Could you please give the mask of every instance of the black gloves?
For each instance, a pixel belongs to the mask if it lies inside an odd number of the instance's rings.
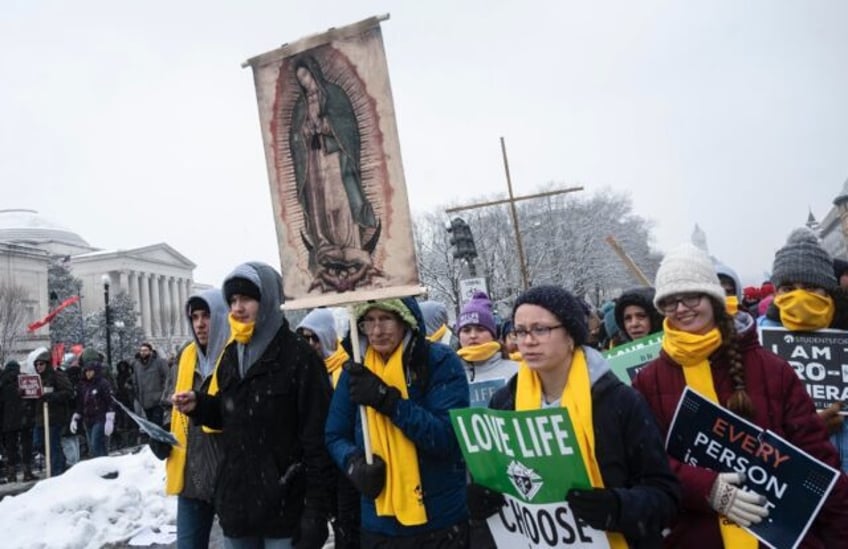
[[[595,488],[590,490],[573,489],[568,492],[566,499],[576,517],[582,520],[594,529],[605,531],[617,530],[619,521],[621,504],[618,496],[614,490],[608,489]]]
[[[372,407],[384,415],[392,416],[396,409],[397,402],[402,397],[399,390],[386,384],[382,380],[363,365],[349,360],[344,367],[349,372],[349,388],[350,398],[354,403]]]
[[[161,460],[165,460],[169,457],[171,450],[171,446],[170,444],[158,441],[152,438],[151,437],[148,443],[152,451],[157,458]]]
[[[302,514],[299,527],[297,534],[293,539],[294,547],[298,549],[321,549],[328,537],[328,529],[326,517],[321,513],[308,508]]]
[[[384,461],[378,454],[373,454],[373,463],[369,465],[366,461],[364,454],[359,453],[349,457],[345,470],[346,475],[358,491],[370,499],[376,499],[384,488],[386,479],[386,466]]]
[[[467,486],[467,501],[470,517],[475,520],[485,520],[499,511],[505,502],[504,496],[500,493],[489,489],[479,484],[472,483]]]

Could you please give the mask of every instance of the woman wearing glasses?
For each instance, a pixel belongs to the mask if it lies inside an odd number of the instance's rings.
[[[372,548],[466,548],[468,541],[466,496],[466,468],[447,413],[450,409],[467,407],[469,402],[468,384],[459,359],[447,346],[426,341],[426,329],[418,304],[411,298],[362,303],[353,308],[360,332],[361,364],[351,362],[346,365],[334,392],[325,432],[327,446],[333,459],[361,494],[361,546]],[[363,426],[357,409],[359,405],[366,406],[367,428],[374,454],[372,464],[367,463],[364,453]]]
[[[683,390],[689,386],[711,400],[763,428],[770,429],[811,455],[832,466],[838,467],[836,452],[827,439],[827,433],[797,375],[785,361],[761,347],[752,316],[740,310],[732,318],[726,308],[725,295],[712,262],[705,252],[689,244],[670,252],[663,260],[656,277],[655,305],[665,315],[662,354],[641,371],[634,381],[634,387],[645,396],[664,434],[668,431]],[[758,540],[737,525],[747,526],[762,521],[768,513],[764,495],[739,489],[740,473],[721,473],[668,458],[683,487],[683,509],[665,545],[671,547],[757,548]],[[804,547],[842,547],[848,537],[848,478],[842,475],[802,543]]]
[[[592,490],[572,490],[564,496],[576,516],[596,529],[606,531],[611,547],[659,547],[662,538],[661,532],[674,518],[679,500],[679,486],[669,467],[659,431],[643,399],[614,375],[600,353],[586,345],[588,334],[586,314],[578,299],[564,289],[554,286],[538,286],[529,289],[518,297],[513,310],[514,332],[523,361],[516,376],[491,399],[490,408],[509,410],[532,410],[556,407],[567,407],[580,441],[580,448],[593,486]]]

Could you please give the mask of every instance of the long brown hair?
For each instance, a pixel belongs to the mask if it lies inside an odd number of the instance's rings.
[[[722,344],[719,350],[725,354],[730,364],[729,372],[735,389],[725,404],[728,409],[747,419],[752,419],[754,415],[754,409],[753,404],[746,390],[745,370],[738,342],[739,336],[732,316],[726,311],[725,304],[718,302],[714,297],[704,296],[709,299],[714,315],[715,322],[722,338]]]

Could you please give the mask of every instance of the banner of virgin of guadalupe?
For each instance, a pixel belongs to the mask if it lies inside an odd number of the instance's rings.
[[[381,18],[373,18],[300,40],[246,61],[253,69],[279,248],[287,308],[304,308],[420,294],[411,221],[398,140],[394,109],[380,26]]]

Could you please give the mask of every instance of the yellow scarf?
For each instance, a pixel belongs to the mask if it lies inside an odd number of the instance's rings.
[[[184,471],[186,459],[187,445],[188,421],[187,416],[177,411],[176,407],[172,407],[170,431],[177,439],[179,444],[171,447],[170,454],[166,461],[166,483],[165,490],[167,495],[176,495],[182,492],[184,485]],[[176,393],[192,390],[193,384],[195,367],[197,362],[197,350],[196,343],[192,342],[183,349],[179,361],[175,389]]]
[[[443,337],[447,331],[447,326],[444,324],[439,328],[431,335],[426,338],[431,342],[440,342]]]
[[[334,389],[335,389],[339,378],[342,371],[342,367],[349,358],[347,353],[338,341],[336,350],[329,357],[325,358],[325,364],[327,371],[331,378],[331,383]]]
[[[517,362],[521,362],[523,358],[520,352],[521,351],[515,351],[509,355],[509,359]]]
[[[722,345],[722,338],[718,329],[714,328],[703,335],[694,334],[673,329],[666,318],[664,322],[664,334],[662,342],[662,347],[673,360],[681,365],[687,386],[698,392],[711,401],[721,406],[715,389],[708,357]],[[758,545],[758,540],[739,526],[729,521],[719,514],[718,520],[725,549],[756,549]]]
[[[393,424],[389,418],[370,407],[366,407],[367,423],[374,453],[380,455],[386,463],[387,473],[385,487],[375,501],[377,516],[393,516],[402,524],[406,526],[421,525],[427,522],[426,510],[423,501],[417,451],[413,443]],[[404,399],[409,398],[402,363],[403,345],[399,345],[386,363],[379,354],[370,346],[366,349],[364,365],[389,385],[398,389]]]
[[[578,347],[574,352],[566,384],[561,399],[561,406],[566,408],[573,423],[581,454],[593,487],[604,488],[604,483],[595,454],[595,439],[592,414],[591,385],[584,351]],[[516,411],[535,410],[540,409],[542,401],[542,385],[538,375],[523,362],[519,367],[516,392]],[[606,532],[607,538],[611,549],[627,549],[627,544],[622,534],[614,532]]]
[[[245,344],[251,340],[255,326],[255,322],[243,323],[235,319],[231,312],[228,316],[228,321],[230,328],[231,338],[240,343]]]
[[[501,344],[495,341],[494,341],[466,347],[458,348],[457,353],[461,359],[467,362],[483,362],[489,359],[501,350]]]
[[[738,299],[735,295],[733,296],[727,296],[725,299],[726,309],[729,315],[732,317],[736,315],[738,311],[739,307],[739,303]]]
[[[806,290],[798,289],[785,294],[779,294],[774,299],[774,303],[779,308],[781,322],[784,327],[792,331],[813,331],[829,327],[835,313],[835,306],[833,300],[830,296],[823,296]]]

